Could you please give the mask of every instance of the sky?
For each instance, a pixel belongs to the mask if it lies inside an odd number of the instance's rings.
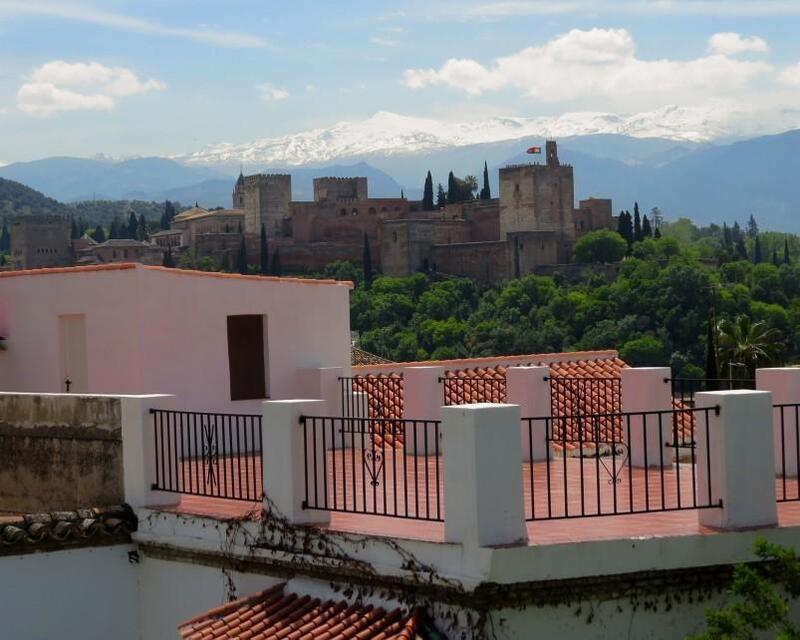
[[[379,111],[463,122],[495,116],[552,116],[577,111],[641,113],[669,104],[709,108],[720,113],[734,110],[744,131],[756,123],[776,130],[800,119],[800,0],[475,0],[387,2],[375,0],[192,0],[80,1],[0,0],[0,163],[59,155],[116,157],[179,154],[222,142],[239,143],[367,118]]]

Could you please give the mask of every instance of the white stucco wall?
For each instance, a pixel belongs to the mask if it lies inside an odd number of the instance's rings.
[[[89,394],[172,394],[178,396],[175,407],[199,410],[259,413],[260,401],[230,402],[226,316],[241,314],[264,314],[268,324],[268,388],[272,399],[303,396],[297,370],[309,367],[339,366],[350,368],[349,285],[202,274],[137,266],[131,269],[79,270],[0,277],[0,335],[7,336],[9,349],[0,358],[0,390],[27,392],[63,392],[58,315],[86,314]]]
[[[141,605],[141,636],[143,640],[157,640],[176,637],[178,625],[228,601],[228,579],[221,569],[197,564],[157,559],[143,555],[139,568],[139,589]],[[284,581],[270,576],[230,572],[229,577],[234,588],[235,598],[246,596]]]
[[[118,640],[139,640],[139,608],[137,584],[138,567],[128,562],[127,552],[134,547],[126,545],[109,546],[0,557],[0,618],[3,622],[0,637],[18,640],[54,640],[58,638],[114,638]]]

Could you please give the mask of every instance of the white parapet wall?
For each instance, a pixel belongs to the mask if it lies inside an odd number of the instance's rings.
[[[797,477],[800,458],[798,436],[800,427],[800,367],[784,367],[780,368],[764,368],[756,370],[756,389],[771,392],[773,399],[773,427],[775,470],[777,476]]]
[[[672,463],[672,452],[666,444],[672,428],[672,416],[662,412],[669,412],[673,409],[670,382],[671,370],[667,367],[645,367],[641,368],[624,368],[621,372],[621,406],[623,414],[632,414],[623,417],[622,432],[625,439],[630,432],[629,452],[631,464],[635,467],[654,467],[667,466]]]

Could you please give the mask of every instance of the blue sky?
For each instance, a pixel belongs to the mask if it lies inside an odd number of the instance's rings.
[[[561,2],[514,0],[409,1],[405,2],[286,0],[167,0],[46,2],[35,0],[0,0],[0,161],[7,162],[57,155],[161,155],[195,150],[207,144],[270,137],[367,117],[380,110],[441,119],[467,120],[500,115],[534,116],[586,110],[636,113],[672,103],[682,105],[736,105],[759,119],[771,111],[800,109],[800,0],[723,1],[719,0],[565,0]]]

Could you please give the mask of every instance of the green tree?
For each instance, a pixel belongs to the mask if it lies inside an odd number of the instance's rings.
[[[576,243],[574,252],[576,261],[584,264],[595,263],[610,263],[619,262],[625,256],[627,249],[627,244],[620,234],[606,229],[601,229],[584,234]]]
[[[164,207],[164,210],[161,217],[160,224],[161,229],[169,229],[170,225],[176,214],[175,208],[172,202],[166,199]]]
[[[734,320],[724,319],[720,321],[718,329],[718,345],[721,373],[732,377],[754,379],[756,368],[766,366],[778,362],[784,348],[781,334],[777,329],[769,327],[764,320],[754,321],[748,316],[741,313]]]
[[[371,287],[373,279],[373,271],[369,238],[365,231],[363,238],[363,254],[362,259],[363,263],[364,283],[367,288]]]
[[[138,228],[138,219],[135,212],[132,209],[129,214],[127,226],[125,232],[125,237],[129,239],[136,239],[137,232]]]
[[[438,185],[436,203],[436,208],[439,209],[444,208],[447,203],[447,196],[443,186],[440,182]]]
[[[642,235],[644,239],[653,237],[653,232],[651,224],[646,214],[644,214],[642,222]]]
[[[148,223],[143,212],[139,217],[137,227],[136,239],[144,242],[149,238],[148,227]]]
[[[489,182],[488,165],[486,160],[484,165],[483,180],[483,186],[480,193],[480,199],[485,200],[491,199],[491,194]]]
[[[737,256],[742,260],[748,260],[748,255],[747,250],[745,245],[743,237],[742,238],[741,234],[735,242],[735,247]]]
[[[458,201],[458,192],[456,186],[456,179],[453,172],[451,170],[448,175],[447,200],[447,204],[452,204]]]
[[[267,275],[269,271],[269,262],[267,236],[265,226],[262,222],[260,234],[260,274]]]
[[[657,227],[654,232],[654,238],[656,239],[660,239],[662,236],[660,228]]]
[[[757,237],[759,233],[759,228],[753,215],[751,214],[748,221],[747,226],[747,236],[752,239]]]
[[[4,216],[2,228],[0,232],[0,251],[7,252],[10,250],[10,234],[9,229],[7,224],[7,220]]]
[[[667,359],[666,349],[662,340],[650,335],[646,335],[626,341],[619,350],[620,358],[632,366],[663,366]]]
[[[244,237],[242,237],[240,245],[237,256],[237,269],[238,273],[243,274],[247,274],[248,270],[247,251]]]
[[[734,601],[718,609],[707,610],[705,614],[707,630],[700,634],[691,636],[691,640],[750,640],[769,636],[781,640],[795,640],[800,638],[800,629],[792,619],[793,603],[800,595],[800,560],[794,550],[769,543],[759,538],[753,546],[760,563],[751,565],[739,565],[734,568],[733,581],[729,593]]]
[[[96,242],[101,243],[105,242],[106,238],[105,232],[102,226],[98,224],[95,229],[92,233],[92,237]]]
[[[755,264],[759,264],[759,263],[763,262],[763,258],[762,253],[760,239],[756,234],[754,242],[754,253],[753,260]]]
[[[422,204],[422,209],[426,211],[434,210],[433,184],[430,169],[427,173],[424,184]]]
[[[618,232],[625,240],[629,248],[634,243],[634,229],[632,219],[630,213],[626,211],[621,211],[618,218]]]
[[[788,238],[784,238],[783,263],[787,265],[791,263],[789,249]]]
[[[643,238],[641,219],[638,204],[636,201],[634,205],[633,228],[633,242],[640,242]]]

